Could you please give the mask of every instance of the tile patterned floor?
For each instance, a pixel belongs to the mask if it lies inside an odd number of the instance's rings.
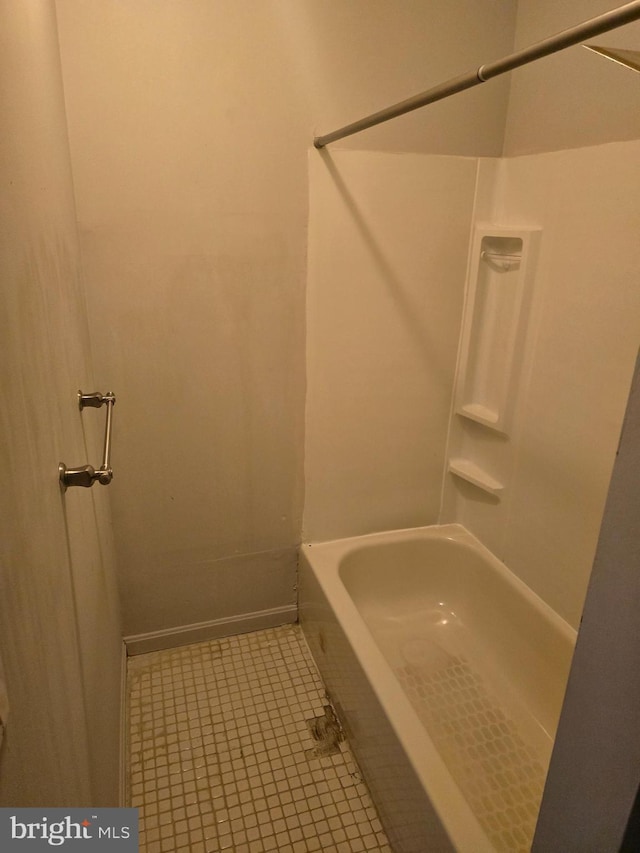
[[[324,689],[299,626],[286,626],[129,658],[128,671],[129,723],[129,804],[140,809],[140,852],[148,853],[214,853],[229,851],[236,853],[306,853],[310,851],[345,853],[392,853],[351,753],[334,725]]]

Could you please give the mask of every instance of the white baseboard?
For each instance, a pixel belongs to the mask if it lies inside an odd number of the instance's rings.
[[[297,606],[292,604],[286,606],[229,617],[142,634],[131,635],[124,638],[127,654],[131,656],[204,641],[273,627],[297,621]]]

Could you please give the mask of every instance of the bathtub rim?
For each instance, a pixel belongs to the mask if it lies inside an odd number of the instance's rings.
[[[299,547],[321,559],[336,561],[337,577],[345,594],[350,597],[339,571],[339,561],[354,551],[378,544],[394,543],[414,538],[431,538],[451,540],[479,553],[507,583],[529,601],[532,606],[560,632],[563,638],[575,646],[578,632],[529,586],[511,570],[472,533],[459,522],[444,523],[376,532],[350,537],[343,537],[331,540],[304,542]]]
[[[420,539],[452,540],[480,554],[502,578],[519,593],[574,646],[577,632],[460,523],[447,523],[385,531],[325,541],[308,542],[300,544],[300,554],[319,586],[348,641],[407,759],[432,803],[433,807],[455,848],[480,853],[496,853],[493,846],[437,750],[352,599],[340,575],[340,561],[354,551],[381,544]]]

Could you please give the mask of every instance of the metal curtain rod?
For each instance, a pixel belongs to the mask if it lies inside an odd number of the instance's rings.
[[[330,133],[314,138],[314,146],[319,149],[334,141],[356,133],[487,81],[492,78],[553,53],[574,45],[586,39],[603,33],[640,19],[640,0],[634,1],[565,30],[544,40],[489,64],[482,65],[476,70],[448,80],[430,89],[361,119]]]

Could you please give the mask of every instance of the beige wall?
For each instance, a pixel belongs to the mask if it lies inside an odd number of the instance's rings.
[[[121,642],[106,491],[73,489],[62,495],[58,480],[58,465],[99,464],[103,418],[91,410],[81,416],[77,404],[77,389],[94,390],[81,279],[54,7],[52,2],[17,0],[0,4],[0,106],[3,130],[0,139],[0,305],[2,415],[0,422],[3,481],[0,498],[0,655],[4,662],[11,711],[0,758],[0,803],[4,806],[114,806],[118,804],[118,741],[119,735]]]
[[[326,133],[500,57],[512,52],[517,4],[514,0],[336,0],[321,2],[317,0],[276,0],[291,46],[296,71],[304,82],[305,102],[313,133]],[[333,144],[332,148],[491,156],[501,152],[509,83],[505,77],[399,118]]]
[[[114,443],[113,509],[126,633],[135,634],[291,605],[295,602],[295,546],[299,536],[302,493],[301,474],[305,257],[304,134],[293,118],[299,105],[293,80],[288,79],[269,4],[141,2],[107,3],[59,3],[65,82],[82,248],[97,369],[119,394],[117,432]],[[300,149],[299,164],[290,152]]]
[[[640,136],[640,91],[637,74],[578,46],[574,46],[511,73],[509,106],[505,136],[504,153],[508,156],[594,145],[609,141],[635,139]],[[607,0],[519,0],[515,44],[518,49],[621,5]],[[587,43],[637,50],[640,43],[640,21],[591,39]]]
[[[294,605],[295,549],[300,538],[303,492],[304,364],[307,215],[307,153],[314,131],[326,130],[413,93],[512,48],[514,3],[467,0],[433,2],[276,0],[232,2],[149,0],[57,0],[77,204],[98,380],[112,385],[119,396],[112,497],[127,633],[138,633]],[[470,154],[498,154],[501,148],[507,85],[497,81],[477,96],[467,95],[364,136],[348,145]]]

